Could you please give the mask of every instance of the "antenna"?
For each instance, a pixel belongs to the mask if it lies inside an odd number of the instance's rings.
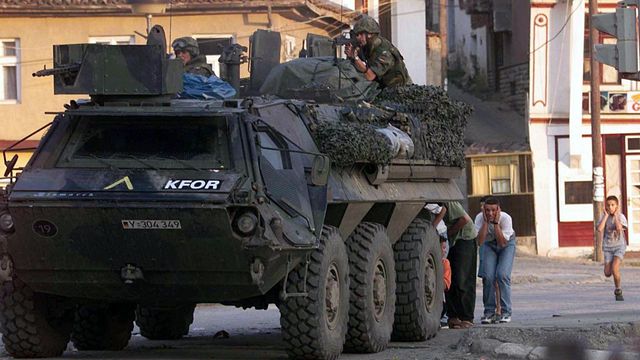
[[[338,52],[339,47],[337,45],[334,50],[334,60],[335,60],[334,64],[337,65],[339,78],[338,79],[338,91],[342,90],[341,89],[341,84],[342,72],[339,64],[338,63]],[[343,8],[344,8],[343,4],[343,0],[341,0],[340,6],[340,22],[341,24],[339,28],[340,29],[342,28],[343,20]]]
[[[169,27],[169,40],[170,42],[173,41],[172,38],[172,14],[173,16],[172,7],[172,1],[170,1],[169,4],[169,18],[170,22]]]

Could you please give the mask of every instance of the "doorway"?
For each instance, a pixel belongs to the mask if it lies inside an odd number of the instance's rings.
[[[628,240],[629,244],[640,245],[640,155],[626,155],[626,171],[627,193],[628,230]]]

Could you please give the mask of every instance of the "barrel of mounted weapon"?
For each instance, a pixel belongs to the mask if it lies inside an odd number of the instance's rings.
[[[33,77],[39,77],[55,75],[68,74],[73,74],[78,73],[81,65],[79,64],[69,64],[71,65],[66,65],[52,68],[48,69],[39,70],[32,74]]]

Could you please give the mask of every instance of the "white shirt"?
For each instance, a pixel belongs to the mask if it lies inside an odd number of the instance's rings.
[[[503,235],[506,240],[509,241],[515,232],[513,228],[511,216],[505,212],[501,211],[498,225],[500,226]],[[495,225],[491,223],[488,224],[488,229],[485,241],[492,241],[496,240],[494,227]],[[477,232],[479,232],[484,222],[484,217],[482,212],[476,216],[474,223]]]
[[[442,220],[437,224],[436,229],[437,233],[441,236],[442,236],[446,238],[447,236],[447,228],[444,222]],[[424,208],[428,210],[433,214],[437,215],[442,211],[442,207],[437,204],[427,204]]]

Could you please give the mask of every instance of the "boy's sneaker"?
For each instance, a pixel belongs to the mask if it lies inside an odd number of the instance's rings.
[[[492,324],[494,319],[494,315],[484,315],[481,319],[481,324]]]
[[[507,323],[511,322],[511,315],[507,314],[502,314],[499,319],[499,323]]]
[[[614,292],[616,302],[617,301],[624,301],[623,295],[622,294],[622,290],[620,289],[616,289]]]

